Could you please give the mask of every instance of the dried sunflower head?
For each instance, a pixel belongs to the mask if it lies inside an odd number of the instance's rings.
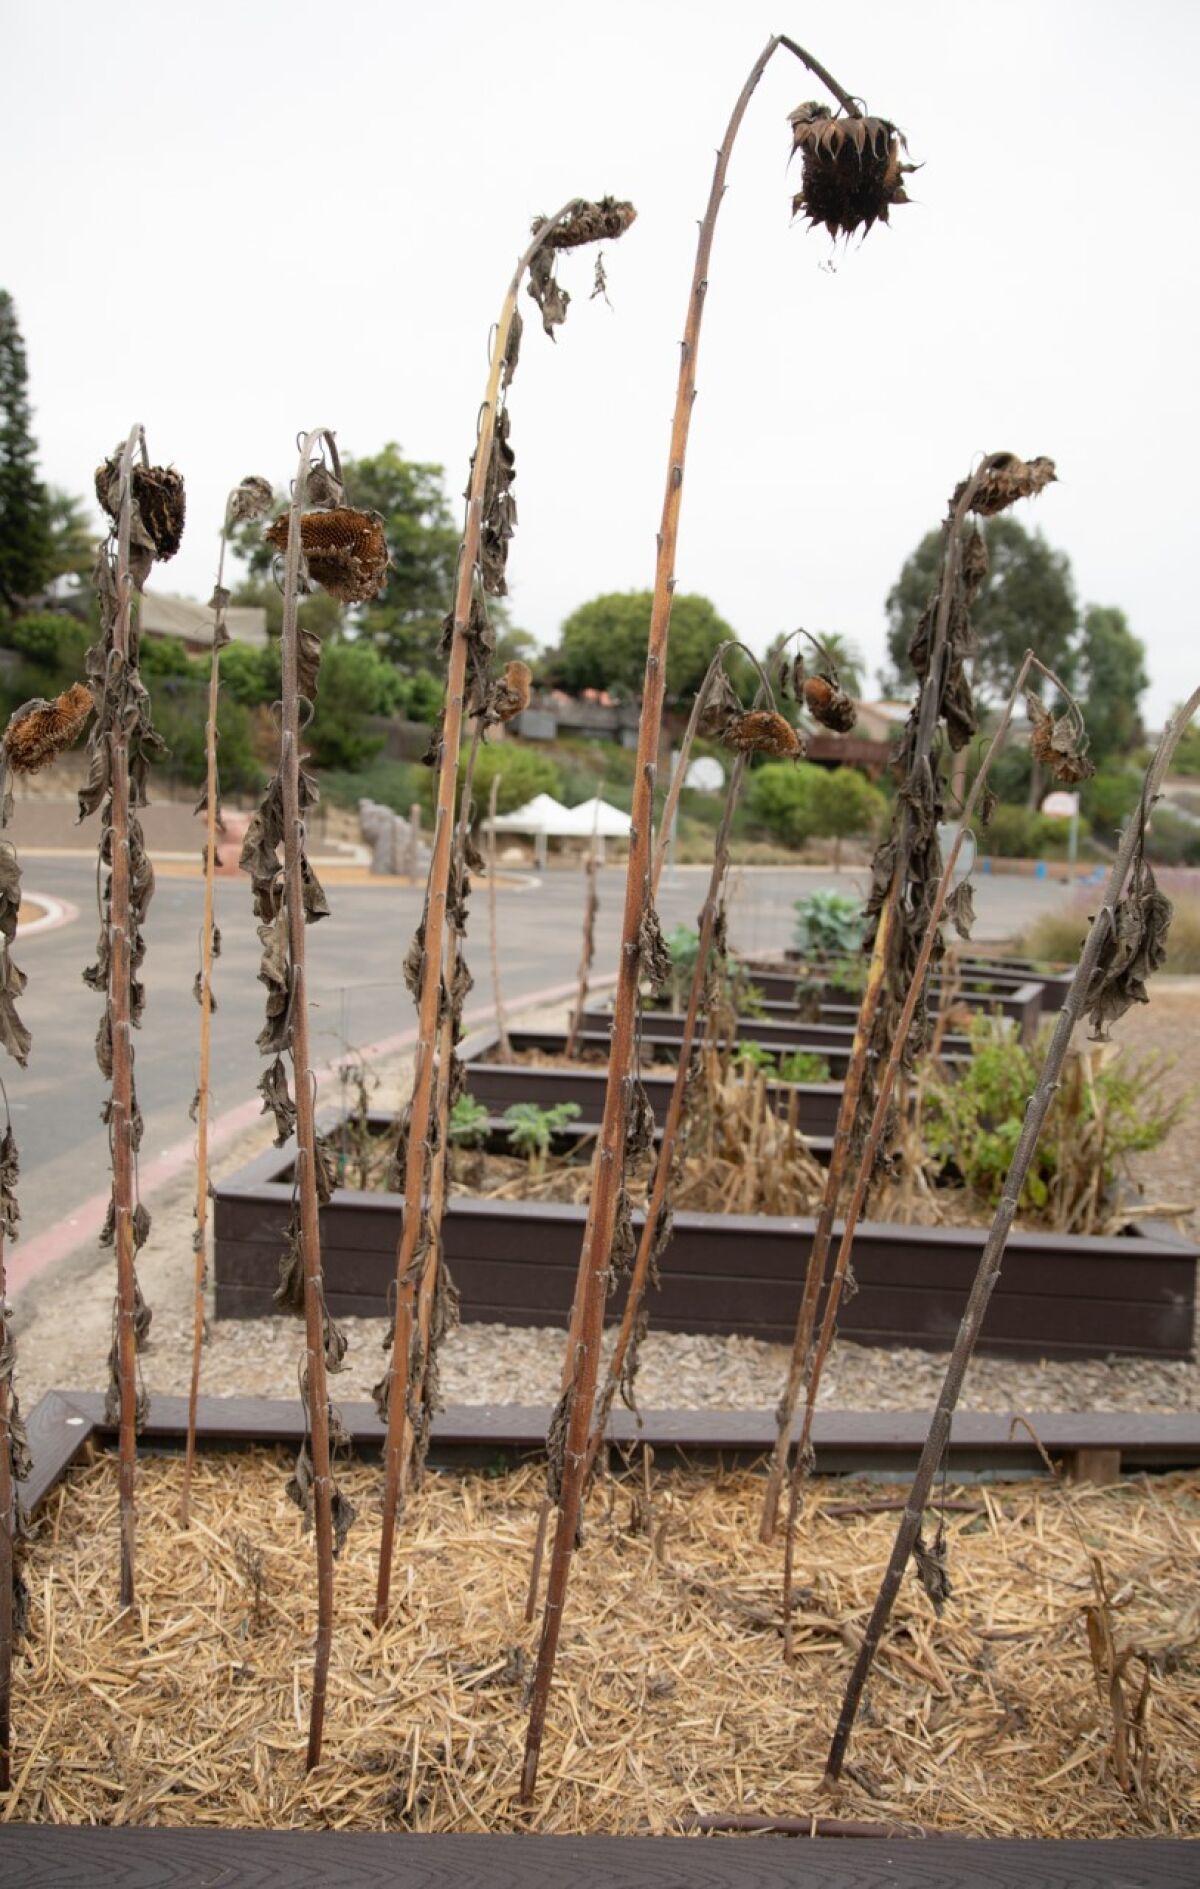
[[[532,680],[531,670],[524,662],[514,660],[509,662],[492,688],[488,704],[489,719],[507,723],[529,706]]]
[[[1055,718],[1035,693],[1029,691],[1026,695],[1027,713],[1032,724],[1031,751],[1035,761],[1045,763],[1050,769],[1056,781],[1064,785],[1073,785],[1091,778],[1096,769],[1085,753],[1087,738],[1080,724],[1069,715]]]
[[[718,667],[708,684],[697,724],[697,731],[701,736],[712,739],[724,739],[726,731],[732,721],[744,715],[743,705],[723,668]]]
[[[798,107],[788,118],[793,130],[793,150],[802,153],[802,187],[793,200],[793,212],[805,214],[812,225],[824,225],[833,237],[868,231],[876,221],[888,222],[890,206],[908,202],[902,179],[917,167],[902,161],[900,151],[906,148],[903,137],[888,120],[870,117],[835,117],[825,105],[809,101]]]
[[[605,197],[596,203],[577,199],[566,217],[546,235],[530,259],[528,292],[541,311],[544,332],[553,340],[555,328],[565,321],[570,300],[569,292],[558,283],[555,273],[555,251],[619,238],[631,225],[638,213],[631,203]],[[595,293],[603,292],[603,270],[598,261]],[[535,236],[548,219],[541,217],[533,219],[532,229]],[[512,371],[511,365],[507,370],[506,385]]]
[[[230,525],[243,522],[252,522],[264,516],[270,508],[273,501],[273,492],[270,482],[261,476],[251,475],[242,480],[229,496],[227,517]]]
[[[981,478],[968,509],[980,516],[994,516],[1019,500],[1036,496],[1057,478],[1054,460],[1040,455],[1026,462],[1013,453],[991,455],[991,462]],[[956,490],[953,503],[957,504],[968,482],[964,481]]]
[[[839,684],[822,675],[813,675],[803,679],[802,695],[805,706],[816,721],[834,732],[849,733],[857,721],[857,706]]]
[[[338,506],[331,510],[305,512],[301,518],[301,542],[310,578],[344,604],[363,602],[377,595],[383,587],[390,561],[380,515]],[[288,545],[288,513],[273,522],[264,535],[267,542],[283,553]]]
[[[135,461],[132,470],[132,499],[157,560],[168,561],[180,548],[185,520],[186,504],[183,478],[174,468],[147,466]],[[95,489],[99,505],[114,524],[120,521],[120,454],[119,450],[95,469]]]
[[[13,713],[3,737],[3,750],[9,765],[15,773],[32,773],[46,765],[76,742],[93,708],[92,692],[83,684],[77,682],[50,702],[37,697]]]
[[[578,200],[564,219],[546,236],[545,243],[547,247],[558,249],[577,247],[604,240],[615,240],[627,231],[637,216],[636,208],[629,202],[606,197],[596,202]],[[544,219],[535,219],[533,228],[535,235],[539,225]]]
[[[733,752],[766,755],[777,758],[799,758],[804,752],[802,739],[784,716],[773,710],[752,710],[729,718],[721,732],[721,739]]]

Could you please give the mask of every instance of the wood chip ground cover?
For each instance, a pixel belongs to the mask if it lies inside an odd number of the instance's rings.
[[[525,1814],[515,1804],[533,1634],[521,1616],[541,1471],[430,1477],[402,1522],[392,1624],[380,1635],[370,1626],[378,1502],[378,1469],[351,1463],[341,1479],[360,1515],[337,1570],[337,1618],[325,1761],[306,1779],[303,1769],[314,1601],[312,1546],[283,1490],[290,1464],[275,1452],[200,1457],[189,1534],[178,1529],[179,1460],[150,1457],[139,1468],[139,1608],[122,1622],[113,1612],[117,1474],[107,1453],[72,1473],[41,1510],[25,1565],[32,1608],[15,1675],[16,1783],[0,1815],[38,1821],[478,1831],[671,1832],[700,1812],[836,1814],[982,1834],[1069,1837],[1200,1834],[1195,1748],[1200,1717],[1200,1474],[1135,1479],[1105,1490],[1028,1483],[947,1491],[951,1598],[941,1622],[910,1578],[869,1694],[846,1783],[836,1803],[818,1794],[825,1749],[851,1652],[891,1542],[895,1513],[851,1512],[881,1492],[828,1481],[813,1485],[799,1536],[796,1666],[784,1668],[779,1631],[779,1551],[756,1542],[761,1482],[752,1475],[662,1474],[609,1482],[595,1494],[571,1595],[537,1807]],[[1089,1552],[1103,1561],[1118,1642],[1143,1651],[1150,1672],[1145,1777],[1127,1794],[1113,1775],[1110,1708],[1099,1696],[1088,1649]]]

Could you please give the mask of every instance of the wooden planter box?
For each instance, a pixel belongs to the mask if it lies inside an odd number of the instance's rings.
[[[602,1120],[607,1071],[603,1066],[563,1061],[555,1065],[534,1066],[485,1060],[495,1054],[500,1039],[494,1030],[482,1030],[466,1038],[459,1051],[466,1066],[466,1091],[495,1117],[517,1102],[533,1101],[546,1108],[561,1102],[576,1102],[582,1123],[597,1124]],[[824,1083],[800,1084],[768,1083],[768,1094],[778,1112],[786,1112],[793,1093],[797,1099],[797,1125],[806,1138],[830,1138],[835,1131],[841,1096],[841,1083],[832,1080]],[[508,1037],[515,1053],[535,1049],[563,1058],[566,1038],[563,1032],[511,1030]],[[672,1076],[645,1074],[642,1082],[660,1127],[665,1119],[674,1080]],[[677,1061],[678,1037],[643,1038],[644,1061]],[[590,1032],[582,1039],[583,1047],[607,1054],[611,1031],[607,1024],[602,1031]],[[822,1055],[826,1050],[814,1044]]]
[[[967,988],[954,991],[953,1004],[984,1015],[999,1014],[1015,1022],[1024,1041],[1031,1040],[1046,1009],[1045,998],[1046,985],[1032,978],[997,983],[991,991]],[[775,1006],[784,1006],[794,1014],[797,1008],[797,988],[802,980],[789,973],[773,970],[760,973],[748,965],[754,987],[760,994],[769,1012]],[[856,1018],[859,1006],[854,995],[826,982],[817,990],[821,1021],[838,1021]],[[941,980],[934,978],[930,988],[931,1008],[936,1012],[940,1004]],[[1055,1001],[1051,1008],[1060,1008],[1062,1003]]]
[[[1195,1845],[1173,1840],[1028,1841],[954,1836],[911,1837],[881,1824],[877,1836],[837,1834],[834,1817],[804,1841],[592,1836],[416,1834],[404,1832],[163,1828],[127,1823],[94,1827],[8,1822],[0,1839],[0,1882],[26,1889],[161,1889],[219,1883],[227,1889],[394,1889],[556,1889],[581,1883],[605,1889],[900,1889],[969,1882],[1010,1889],[1051,1880],[1062,1889],[1094,1889],[1117,1880],[1146,1889],[1183,1889],[1194,1880]],[[1191,1466],[1200,1460],[1200,1422],[1192,1415],[1146,1417],[1123,1412],[1040,1416],[1039,1431],[1048,1449],[1070,1468],[1100,1457],[1131,1471]],[[928,1422],[922,1413],[817,1411],[813,1437],[818,1473],[909,1474]],[[31,1512],[60,1486],[71,1465],[87,1447],[112,1447],[116,1435],[98,1394],[56,1389],[28,1413],[33,1472],[19,1492]],[[435,1416],[431,1461],[459,1465],[540,1454],[551,1412],[545,1408],[457,1406]],[[642,1435],[660,1461],[762,1457],[774,1440],[770,1412],[647,1411]],[[299,1402],[201,1397],[196,1436],[201,1451],[260,1444],[299,1446],[304,1431]],[[1003,1416],[967,1412],[956,1418],[949,1451],[951,1476],[983,1468],[1016,1477],[1039,1473],[1032,1443]],[[186,1426],[186,1400],[155,1396],[139,1444],[140,1451],[181,1450]],[[384,1433],[372,1406],[350,1404],[341,1411],[354,1450],[377,1455]],[[628,1444],[637,1434],[628,1412],[613,1412],[613,1433]]]
[[[1110,1239],[1015,1232],[982,1330],[981,1349],[1004,1355],[1075,1359],[1110,1355],[1188,1358],[1192,1352],[1196,1249],[1157,1226]],[[814,1224],[813,1219],[678,1213],[650,1314],[658,1329],[790,1342]],[[570,1308],[586,1213],[584,1206],[453,1196],[443,1224],[446,1257],[460,1292],[464,1320],[529,1326],[565,1323]],[[872,1345],[950,1348],[986,1234],[983,1228],[920,1227],[864,1223],[856,1240],[854,1268],[860,1290],[843,1303],[838,1328],[845,1339]],[[258,1158],[216,1187],[214,1213],[215,1306],[217,1318],[270,1316],[293,1195],[294,1143]],[[404,1206],[400,1195],[339,1188],[321,1214],[327,1299],[334,1315],[385,1317],[389,1311]]]
[[[779,1051],[810,1050],[828,1059],[833,1077],[844,1078],[855,1031],[854,1022],[835,1017],[831,1008],[822,1007],[822,1022],[808,1022],[798,1018],[794,1008],[768,1006],[766,1017],[742,1017],[737,1020],[735,1041],[756,1043],[764,1048]],[[654,1010],[644,1013],[641,1035],[643,1044],[656,1045],[680,1042],[685,1020],[682,1013]],[[583,1039],[591,1045],[597,1037],[602,1045],[608,1043],[612,1025],[612,1011],[606,1006],[585,1009],[582,1018]],[[958,1061],[969,1057],[972,1051],[969,1037],[948,1032],[943,1041],[943,1061]],[[706,1020],[700,1019],[700,1036],[707,1036]]]

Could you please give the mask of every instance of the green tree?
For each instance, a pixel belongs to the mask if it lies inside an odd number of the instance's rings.
[[[1097,766],[1128,756],[1146,739],[1140,713],[1140,699],[1150,684],[1145,664],[1145,645],[1131,632],[1123,610],[1090,604],[1084,614],[1080,647],[1083,711],[1090,739],[1089,753]]]
[[[36,446],[31,429],[31,414],[27,391],[27,369],[24,345],[11,295],[0,289],[0,598],[12,616],[20,613],[26,601],[40,594],[53,576],[53,543],[48,496],[36,470]]]
[[[562,784],[558,769],[548,755],[519,745],[512,739],[485,745],[478,754],[474,780],[474,798],[476,817],[482,817],[488,807],[492,779],[500,777],[497,799],[497,811],[505,814],[524,806],[542,791],[557,798],[561,795]],[[460,781],[465,771],[465,756],[460,765]]]
[[[1001,702],[1009,693],[1025,650],[1030,647],[1070,685],[1075,667],[1078,612],[1069,558],[1049,545],[1039,531],[1029,532],[1017,519],[1004,515],[987,520],[983,527],[989,554],[989,571],[970,616],[979,646],[973,665],[973,682],[981,701]],[[895,675],[884,686],[909,687],[914,679],[907,650],[917,622],[936,589],[942,560],[942,533],[929,532],[906,561],[886,601],[889,654]]]
[[[368,730],[369,718],[390,715],[396,707],[399,677],[372,644],[342,641],[327,645],[322,656],[320,681],[314,715],[306,731],[306,741],[318,766],[355,770],[371,760],[383,746],[383,736]]]
[[[844,767],[818,771],[819,778],[811,784],[810,815],[813,834],[834,839],[834,871],[840,871],[842,840],[867,833],[880,823],[888,805],[883,795],[856,768]]]
[[[773,762],[754,769],[749,778],[746,799],[747,816],[751,824],[765,830],[771,838],[783,845],[799,846],[815,832],[813,802],[817,785],[823,776],[823,770],[809,763]]]
[[[51,540],[51,563],[49,581],[72,575],[89,586],[95,564],[98,529],[84,501],[58,487],[48,486],[47,491],[48,520]]]
[[[562,623],[557,646],[546,653],[541,665],[543,674],[554,684],[575,693],[585,689],[610,689],[634,698],[641,695],[644,677],[652,599],[649,591],[604,594],[580,606]],[[675,700],[693,695],[700,685],[718,645],[735,634],[707,598],[697,594],[677,594],[673,602],[666,682],[668,697]]]

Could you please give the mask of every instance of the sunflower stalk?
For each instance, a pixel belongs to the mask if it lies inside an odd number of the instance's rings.
[[[96,1044],[97,1061],[110,1086],[104,1113],[109,1129],[112,1167],[112,1205],[101,1240],[115,1244],[118,1277],[107,1405],[118,1425],[120,1566],[119,1603],[123,1610],[135,1604],[136,1432],[146,1413],[138,1382],[138,1352],[148,1333],[151,1317],[138,1288],[134,1258],[149,1232],[149,1217],[137,1200],[137,1154],[143,1127],[135,1090],[132,1031],[140,1022],[145,996],[140,974],[145,948],[142,928],[155,882],[135,810],[145,805],[148,765],[162,750],[138,667],[138,632],[133,616],[133,592],[140,592],[156,560],[170,558],[179,547],[184,521],[183,482],[174,470],[150,466],[142,427],[136,425],[118,451],[97,469],[95,491],[113,526],[99,553],[95,572],[100,618],[100,637],[88,654],[88,674],[96,715],[89,743],[89,777],[79,796],[80,817],[101,810],[100,860],[107,873],[99,893],[101,923],[95,964],[85,969],[84,980],[106,1000]]]
[[[489,949],[494,1011],[498,1034],[498,1046],[502,1060],[511,1059],[511,1048],[503,999],[499,964],[497,905],[497,852],[495,824],[498,795],[502,777],[498,771],[493,776],[489,792],[486,837],[486,866],[489,930]]]
[[[971,510],[989,510],[1015,464],[1030,472],[1010,453],[988,455],[953,494],[945,521],[942,569],[936,601],[921,622],[927,643],[915,665],[923,681],[900,756],[903,773],[892,834],[877,854],[876,921],[869,965],[841,1097],[828,1173],[806,1269],[786,1381],[776,1412],[777,1431],[760,1520],[760,1541],[772,1540],[790,1463],[796,1409],[810,1362],[834,1224],[846,1175],[856,1154],[869,1074],[889,1048],[895,1033],[888,1016],[889,1000],[915,987],[917,1003],[924,1002],[924,982],[913,985],[898,953],[916,896],[909,880],[919,845],[935,851],[936,772],[932,759],[939,718],[945,715],[953,746],[960,747],[974,727],[973,710],[962,666],[967,644],[963,527]],[[1015,485],[1003,503],[1029,494]]]
[[[212,1013],[215,1006],[212,985],[213,964],[221,944],[213,916],[220,804],[217,750],[221,650],[230,639],[225,620],[229,597],[224,585],[225,558],[232,523],[259,516],[270,502],[271,488],[265,480],[245,479],[228,496],[220,536],[216,582],[212,599],[213,633],[205,734],[206,749],[204,883],[200,971],[196,989],[201,1011],[198,1083],[194,1105],[197,1133],[193,1293],[193,1336],[186,1444],[180,1507],[180,1525],[189,1526],[191,1485],[195,1458],[198,1401],[205,1328],[205,1293],[207,1281],[207,1234],[209,1187],[209,1137]]]
[[[655,786],[666,680],[666,664],[687,443],[696,393],[696,360],[709,279],[712,244],[730,157],[741,122],[766,66],[782,42],[773,36],[754,63],[735,105],[717,154],[707,207],[700,227],[680,360],[660,529],[639,732],[621,945],[604,1113],[593,1171],[593,1184],[578,1270],[569,1347],[569,1384],[556,1412],[549,1444],[549,1488],[558,1509],[520,1785],[520,1801],[530,1803],[534,1793],[572,1560],[579,1532],[598,1375],[600,1341],[624,1187],[624,1154],[628,1111],[632,1097],[634,1046],[641,983],[648,975],[661,973],[665,953],[652,898],[651,849]],[[814,62],[791,41],[787,48],[813,70]],[[857,107],[838,89],[839,101],[857,117]]]
[[[258,1040],[262,1051],[276,1059],[260,1085],[266,1107],[274,1110],[280,1139],[295,1126],[298,1218],[277,1298],[292,1308],[303,1307],[306,1346],[299,1380],[307,1434],[287,1491],[314,1527],[317,1571],[317,1620],[306,1764],[310,1771],[321,1758],[333,1629],[334,1559],[353,1520],[353,1510],[335,1484],[332,1461],[334,1436],[340,1427],[329,1399],[328,1371],[340,1368],[345,1342],[327,1312],[321,1259],[319,1209],[331,1190],[327,1151],[317,1132],[306,973],[306,927],[329,910],[306,855],[306,815],[317,794],[301,758],[301,702],[308,718],[315,698],[321,648],[301,630],[298,619],[300,591],[315,574],[306,555],[310,544],[323,548],[330,518],[354,528],[354,543],[372,551],[352,576],[359,589],[377,588],[387,560],[374,518],[340,511],[341,471],[334,435],[319,427],[302,436],[289,511],[264,535],[284,552],[281,648],[281,736],[279,769],[247,834],[241,859],[251,878],[264,953],[259,977],[268,989],[267,1023]],[[336,568],[320,578],[337,595],[347,572]],[[280,1052],[287,1050],[293,1067],[290,1098]],[[303,512],[309,493],[323,510]]]
[[[1168,773],[1174,752],[1200,706],[1199,688],[1167,724],[1144,777],[1139,807],[1126,826],[1100,907],[1094,917],[1048,1049],[1037,1087],[1027,1106],[1023,1126],[964,1311],[887,1566],[845,1692],[826,1764],[826,1784],[833,1787],[840,1777],[862,1694],[907,1565],[915,1549],[935,1478],[948,1448],[953,1417],[1003,1258],[1026,1178],[1061,1075],[1074,1030],[1086,1011],[1100,1028],[1131,1001],[1146,1001],[1144,977],[1161,965],[1170,906],[1146,882],[1144,847],[1146,821]],[[1125,990],[1113,995],[1124,978]]]
[[[548,334],[565,318],[567,297],[554,278],[556,250],[587,240],[619,236],[634,218],[633,207],[609,202],[591,205],[574,198],[551,218],[539,220],[512,276],[501,307],[478,424],[449,636],[445,709],[433,752],[438,774],[433,840],[417,965],[418,1032],[405,1152],[405,1211],[397,1255],[395,1312],[391,1340],[391,1363],[376,1395],[386,1410],[381,1542],[375,1605],[375,1623],[382,1626],[388,1615],[394,1543],[409,1430],[414,1308],[417,1285],[428,1251],[428,1216],[437,1044],[442,1007],[447,998],[443,967],[457,777],[468,682],[468,660],[478,648],[473,606],[477,572],[491,595],[505,593],[504,564],[516,514],[508,488],[512,468],[503,396],[514,371],[521,332],[516,300],[527,273]]]
[[[878,1160],[883,1150],[891,1118],[891,1103],[952,886],[954,873],[966,834],[984,797],[991,768],[1005,741],[1017,705],[1031,670],[1036,668],[1067,701],[1081,731],[1083,721],[1063,682],[1029,650],[1025,653],[1018,674],[965,801],[934,895],[920,948],[879,1081],[874,1110],[857,1163],[855,1183],[846,1208],[842,1233],[827,1289],[815,1351],[806,1376],[804,1416],[793,1464],[786,1526],[783,1583],[783,1634],[785,1659],[792,1659],[791,1621],[795,1541],[800,1496],[811,1465],[811,1436],[823,1370],[833,1343],[840,1304],[851,1263],[856,1236]],[[945,989],[937,1029],[941,1030],[950,1005],[950,990]]]
[[[574,1058],[582,1026],[595,950],[595,934],[599,903],[597,884],[598,869],[596,827],[598,823],[598,810],[584,865],[584,912],[576,1000],[570,1017],[564,1051],[564,1059],[568,1061]]]

